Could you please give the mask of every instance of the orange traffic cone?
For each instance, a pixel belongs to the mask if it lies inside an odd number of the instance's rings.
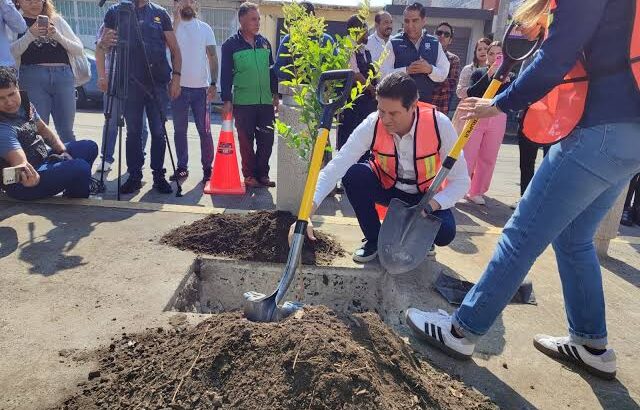
[[[216,156],[213,164],[211,178],[206,184],[204,189],[204,193],[209,194],[239,195],[245,194],[245,188],[240,179],[233,133],[232,114],[227,114],[223,119]]]

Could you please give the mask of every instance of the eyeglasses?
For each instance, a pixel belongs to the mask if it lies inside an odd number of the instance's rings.
[[[451,32],[447,31],[437,30],[435,33],[437,37],[444,36],[446,38],[450,38],[452,36]]]

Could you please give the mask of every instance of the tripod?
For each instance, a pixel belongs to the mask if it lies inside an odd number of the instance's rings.
[[[117,44],[109,51],[110,64],[108,76],[108,84],[107,97],[105,105],[105,125],[103,129],[101,172],[100,187],[102,193],[105,189],[104,176],[107,138],[114,113],[114,100],[118,100],[115,115],[117,120],[118,136],[118,159],[117,200],[120,201],[122,150],[122,135],[124,124],[124,106],[129,95],[130,71],[129,65],[131,42],[136,41],[140,44],[145,61],[146,71],[151,83],[151,91],[147,90],[140,81],[134,79],[147,95],[151,96],[153,102],[160,115],[162,127],[162,131],[166,144],[174,174],[177,172],[166,128],[166,115],[156,92],[156,88],[140,27],[137,21],[134,3],[129,0],[122,0],[117,8],[116,28],[118,35]],[[176,197],[182,197],[182,188],[180,182],[176,178]],[[103,5],[105,1],[101,1],[99,5]]]

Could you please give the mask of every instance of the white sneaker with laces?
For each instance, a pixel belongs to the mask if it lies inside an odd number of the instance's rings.
[[[589,372],[604,379],[610,380],[616,377],[616,356],[613,349],[608,349],[603,353],[599,355],[593,354],[586,350],[583,345],[573,343],[568,336],[562,337],[556,337],[545,335],[536,335],[533,341],[534,347],[543,353],[553,358],[572,362],[583,368]]]
[[[450,315],[441,309],[436,312],[425,312],[415,308],[409,308],[405,313],[405,319],[407,324],[416,335],[416,336],[435,347],[443,351],[448,355],[457,359],[465,360],[470,359],[474,350],[475,344],[464,338],[456,338],[451,332],[452,320]]]
[[[104,172],[108,172],[112,169],[113,163],[108,161],[105,161],[104,164]],[[99,162],[98,163],[98,167],[96,172],[102,172],[102,165],[101,161]]]

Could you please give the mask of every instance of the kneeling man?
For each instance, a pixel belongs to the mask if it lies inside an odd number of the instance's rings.
[[[388,205],[392,198],[398,198],[411,205],[418,203],[427,190],[456,139],[457,135],[448,117],[429,104],[418,102],[417,85],[410,76],[402,72],[395,72],[384,78],[377,87],[377,111],[368,116],[353,132],[346,143],[320,174],[314,197],[314,212],[341,177],[347,196],[355,212],[366,241],[353,255],[354,262],[364,263],[376,259],[378,234],[381,226],[374,204]],[[435,241],[436,246],[445,246],[452,242],[456,233],[455,221],[451,209],[466,193],[470,184],[465,161],[461,155],[449,174],[444,187],[434,197],[429,204],[434,215],[443,220]],[[370,159],[365,162],[357,162],[367,151],[371,151]]]

